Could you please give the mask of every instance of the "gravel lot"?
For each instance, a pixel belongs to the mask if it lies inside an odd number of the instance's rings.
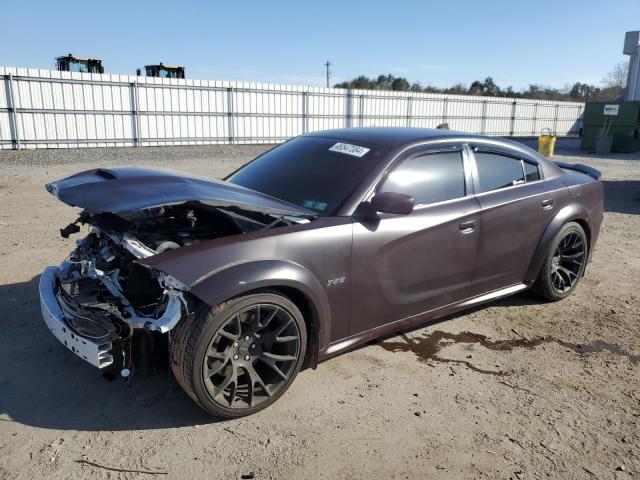
[[[167,472],[158,478],[612,478],[628,478],[640,476],[640,283],[640,155],[613,155],[603,160],[568,151],[558,159],[585,163],[604,171],[606,215],[595,257],[576,293],[561,303],[545,304],[524,294],[377,342],[321,364],[317,370],[303,371],[287,394],[272,407],[252,417],[218,423],[200,411],[182,392],[167,370],[149,377],[134,377],[129,386],[120,380],[108,381],[93,367],[72,356],[47,330],[40,317],[37,295],[38,273],[47,265],[60,263],[75,242],[58,237],[58,229],[75,219],[76,210],[55,200],[42,188],[45,182],[94,165],[155,165],[219,178],[251,158],[266,147],[218,147],[46,150],[22,152],[0,151],[0,301],[4,306],[0,319],[0,479],[65,478],[151,478],[151,473],[115,472],[78,461],[83,459],[108,467]]]

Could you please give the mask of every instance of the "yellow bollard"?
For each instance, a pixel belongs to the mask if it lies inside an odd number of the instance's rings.
[[[554,156],[554,151],[557,135],[552,133],[550,129],[543,129],[540,136],[538,138],[538,152],[542,155],[549,158]],[[548,135],[544,133],[545,130],[548,131]]]

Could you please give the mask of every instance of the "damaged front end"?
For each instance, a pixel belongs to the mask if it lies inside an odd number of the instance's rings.
[[[80,231],[82,225],[89,226],[89,233],[59,267],[49,267],[43,272],[40,282],[40,298],[43,316],[51,332],[72,351],[100,369],[122,360],[123,369],[130,369],[132,346],[136,339],[158,339],[166,344],[167,334],[186,316],[193,314],[201,302],[189,293],[190,288],[178,279],[144,264],[144,260],[155,255],[171,255],[170,251],[189,247],[200,242],[308,221],[316,215],[312,211],[228,182],[191,176],[163,170],[128,167],[87,170],[46,185],[46,189],[64,203],[81,208],[82,212],[75,222],[60,230],[61,236],[65,238]]]
[[[169,240],[160,241],[155,249],[145,244],[130,233],[114,230],[104,230],[99,226],[104,218],[98,217],[90,228],[90,232],[84,239],[77,241],[77,247],[59,267],[49,267],[42,275],[40,289],[44,315],[51,330],[70,349],[100,369],[114,363],[114,357],[125,357],[133,338],[134,332],[139,329],[148,332],[168,333],[185,316],[195,309],[198,301],[188,294],[189,287],[169,275],[143,265],[137,261],[158,254],[158,245],[162,251],[177,248],[181,245]],[[59,317],[56,324],[53,312]]]

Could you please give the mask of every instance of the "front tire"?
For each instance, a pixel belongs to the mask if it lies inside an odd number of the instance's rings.
[[[302,366],[306,352],[307,337],[306,326],[301,312],[291,300],[275,292],[249,294],[234,298],[213,308],[204,310],[194,316],[179,323],[172,333],[170,348],[171,368],[178,382],[199,406],[209,413],[223,418],[237,418],[255,413],[274,403],[288,389]]]
[[[585,231],[578,223],[571,222],[564,225],[557,234],[550,246],[542,267],[534,286],[534,292],[548,301],[559,301],[570,295],[575,289],[584,273],[587,259],[588,247]]]

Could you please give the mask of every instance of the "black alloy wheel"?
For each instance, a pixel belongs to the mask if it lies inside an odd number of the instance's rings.
[[[584,265],[586,261],[586,243],[584,238],[578,231],[572,231],[565,235],[558,244],[552,256],[550,272],[552,286],[558,293],[563,294],[568,293],[576,284],[584,269]]]
[[[276,401],[288,388],[301,368],[306,352],[307,335],[305,322],[300,311],[293,302],[281,295],[269,292],[252,294],[235,298],[215,308],[204,311],[194,317],[191,322],[180,323],[172,340],[171,355],[172,368],[178,381],[185,390],[202,408],[215,415],[227,418],[235,418],[255,413]]]
[[[288,311],[276,304],[261,303],[254,304],[235,314],[224,323],[210,341],[203,362],[203,373],[205,386],[213,401],[229,408],[245,408],[257,405],[274,396],[291,378],[300,355],[300,331],[292,316]]]
[[[556,301],[567,297],[576,287],[585,270],[588,256],[588,247],[587,238],[584,230],[578,223],[570,222],[562,227],[551,244],[539,275],[533,289],[542,297],[550,301]]]

